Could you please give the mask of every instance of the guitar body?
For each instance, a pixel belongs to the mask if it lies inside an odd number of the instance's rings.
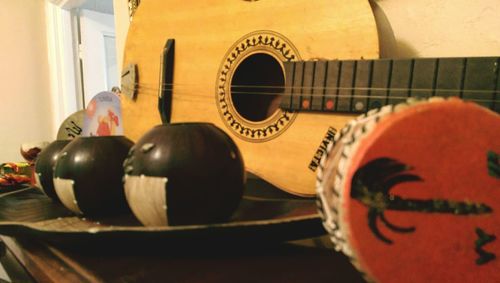
[[[302,196],[312,196],[315,192],[315,171],[314,162],[322,151],[322,143],[354,116],[345,114],[326,114],[287,112],[277,108],[280,97],[278,93],[241,94],[230,86],[239,85],[272,85],[277,87],[285,84],[289,79],[284,77],[283,61],[322,59],[348,59],[377,58],[379,53],[375,21],[368,0],[322,0],[318,1],[298,0],[263,0],[255,1],[233,0],[190,1],[164,0],[144,0],[134,16],[129,31],[125,49],[124,65],[137,64],[138,84],[136,100],[122,98],[125,135],[135,141],[153,126],[162,123],[157,108],[160,82],[161,56],[167,38],[175,38],[175,51],[173,77],[171,122],[208,122],[214,124],[229,134],[237,144],[243,156],[246,169],[285,191]]]

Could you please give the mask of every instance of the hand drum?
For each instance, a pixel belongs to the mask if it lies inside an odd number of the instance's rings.
[[[337,248],[345,253],[369,280],[379,282],[500,282],[500,223],[500,115],[472,103],[465,103],[458,99],[433,99],[425,102],[416,102],[384,107],[370,112],[349,123],[335,138],[322,162],[318,177],[318,202],[325,226]]]

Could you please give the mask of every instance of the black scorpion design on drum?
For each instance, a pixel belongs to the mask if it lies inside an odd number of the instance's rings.
[[[351,197],[359,201],[363,204],[368,207],[368,225],[375,236],[382,241],[388,244],[392,244],[392,240],[383,235],[377,226],[377,219],[380,219],[385,226],[393,231],[401,233],[409,233],[415,231],[416,227],[400,227],[389,222],[384,215],[385,210],[409,211],[427,213],[446,213],[458,215],[478,215],[492,212],[492,208],[485,204],[463,201],[455,201],[443,199],[432,199],[428,200],[412,199],[406,199],[396,195],[390,194],[390,190],[396,185],[407,182],[418,182],[423,180],[420,176],[407,172],[413,168],[409,166],[391,158],[379,158],[369,162],[365,165],[357,170],[352,179],[351,193]]]

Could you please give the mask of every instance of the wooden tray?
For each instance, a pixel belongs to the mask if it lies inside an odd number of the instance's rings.
[[[314,200],[281,195],[267,196],[262,197],[253,190],[247,188],[251,193],[246,194],[230,222],[206,225],[143,227],[132,214],[96,219],[89,219],[72,214],[60,204],[53,202],[47,197],[35,188],[28,188],[0,195],[0,234],[16,237],[29,237],[55,244],[81,247],[86,246],[97,248],[130,247],[152,248],[160,246],[169,246],[224,245],[259,245],[315,237],[326,234],[316,210],[316,206]]]

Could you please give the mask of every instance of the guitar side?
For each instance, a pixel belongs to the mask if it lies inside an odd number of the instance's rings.
[[[131,24],[126,44],[124,65],[137,64],[139,86],[135,102],[124,97],[122,101],[125,135],[135,141],[154,125],[161,123],[157,108],[161,51],[167,38],[175,38],[176,43],[172,108],[172,122],[207,122],[215,124],[230,135],[241,150],[247,170],[263,178],[279,188],[298,195],[309,196],[314,195],[315,172],[309,168],[330,128],[340,129],[353,115],[305,113],[287,113],[277,110],[265,119],[254,121],[240,115],[231,95],[231,82],[239,65],[254,54],[266,54],[280,62],[286,60],[378,58],[378,42],[375,23],[368,1],[301,1],[263,0],[251,2],[240,0],[201,1],[150,1],[142,2]],[[289,118],[284,124],[282,118]]]

